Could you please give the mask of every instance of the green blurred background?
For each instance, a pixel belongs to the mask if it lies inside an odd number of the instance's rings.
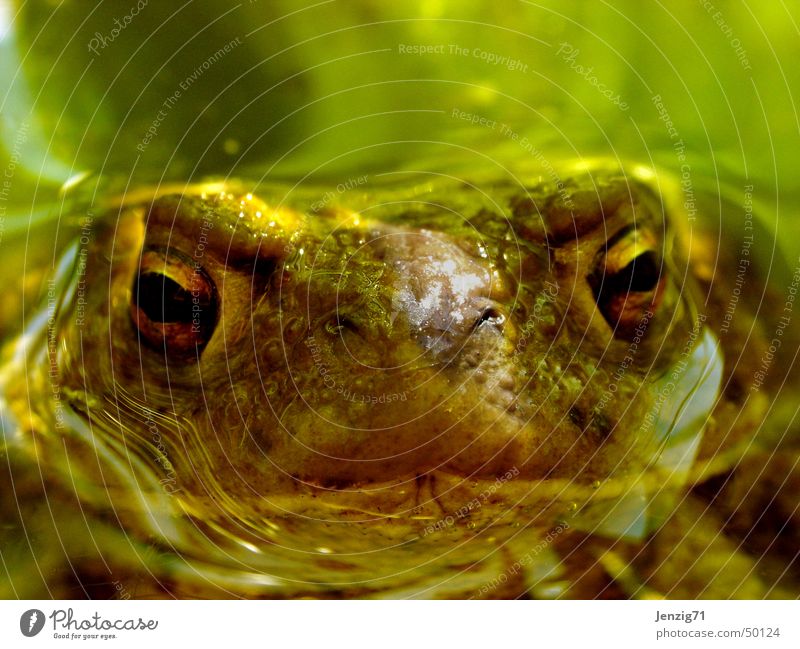
[[[488,156],[510,166],[529,154],[499,126],[505,124],[555,161],[562,156],[607,155],[681,169],[673,145],[682,140],[695,184],[732,192],[740,203],[743,185],[752,183],[761,219],[780,236],[786,254],[796,256],[800,247],[793,236],[800,193],[796,170],[800,141],[795,96],[800,85],[798,3],[714,0],[583,2],[361,1],[159,2],[155,0],[0,2],[0,214],[5,242],[30,228],[31,219],[48,219],[60,210],[58,188],[69,178],[84,172],[134,185],[168,179],[191,180],[213,175],[249,175],[268,179],[309,178],[339,183],[354,173],[422,165],[428,159],[445,168],[470,168]],[[454,109],[498,122],[493,129],[453,117]],[[656,94],[675,127],[671,135],[653,99]],[[431,45],[434,51],[413,55],[408,48]]]

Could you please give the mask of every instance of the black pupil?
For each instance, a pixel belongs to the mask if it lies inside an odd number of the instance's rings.
[[[630,292],[646,292],[654,290],[660,280],[660,270],[658,260],[655,254],[651,252],[645,252],[637,257],[616,274],[606,276],[602,290],[602,294],[606,295],[619,294]]]
[[[660,277],[660,270],[657,258],[653,252],[646,252],[637,257],[620,272],[617,276],[624,281],[627,286],[629,291],[638,292],[643,292],[652,291],[658,284]]]
[[[152,322],[165,323],[181,323],[188,324],[193,322],[192,292],[161,273],[145,273],[139,277],[134,288],[134,296],[139,307]],[[199,303],[200,308],[207,307],[207,298],[201,295]]]

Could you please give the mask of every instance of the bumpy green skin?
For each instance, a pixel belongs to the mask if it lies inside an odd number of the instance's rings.
[[[126,199],[91,225],[90,243],[78,249],[72,301],[60,306],[27,368],[28,381],[4,382],[18,429],[10,445],[11,475],[23,502],[56,503],[48,516],[23,507],[14,533],[36,521],[77,538],[99,537],[97,556],[76,557],[76,548],[21,547],[50,569],[41,582],[55,597],[79,592],[103,596],[516,596],[763,596],[785,592],[749,573],[753,563],[712,528],[691,528],[690,476],[670,486],[677,513],[661,512],[646,537],[586,531],[595,505],[613,503],[640,487],[647,498],[665,484],[653,469],[665,442],[642,423],[655,406],[651,384],[674,368],[703,319],[715,320],[693,296],[725,294],[707,278],[691,279],[696,260],[681,225],[665,219],[662,199],[646,182],[621,170],[573,171],[562,183],[449,183],[321,194],[312,190],[267,189],[252,197],[244,185],[202,185]],[[214,287],[218,312],[210,339],[189,355],[146,342],[131,316],[132,287],[148,250],[166,251],[198,267]],[[639,337],[616,334],[599,310],[589,279],[614,235],[632,227],[653,237],[662,265],[663,288]],[[723,397],[708,424],[694,474],[715,475],[742,459],[735,442],[746,438],[766,403]],[[761,351],[755,335],[735,370],[726,369],[723,386]],[[97,515],[87,523],[61,518],[79,505]],[[33,448],[46,485],[31,477]],[[695,565],[698,548],[706,548],[709,561]],[[24,370],[9,362],[5,375]]]

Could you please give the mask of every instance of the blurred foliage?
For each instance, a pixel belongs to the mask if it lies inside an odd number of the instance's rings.
[[[196,179],[209,174],[342,179],[351,173],[414,165],[427,158],[473,164],[485,152],[510,165],[528,153],[497,129],[476,126],[451,116],[454,108],[501,122],[533,141],[547,156],[609,155],[679,168],[671,138],[652,99],[659,94],[685,146],[694,177],[714,188],[719,181],[731,186],[739,203],[743,184],[752,181],[761,211],[771,228],[793,226],[800,192],[795,171],[800,127],[795,100],[800,81],[797,64],[798,12],[797,4],[690,0],[666,3],[636,0],[607,2],[413,0],[409,2],[257,0],[235,4],[213,0],[179,3],[127,0],[98,2],[0,2],[0,121],[5,151],[0,153],[0,172],[14,166],[13,183],[4,200],[7,214],[36,214],[54,200],[57,187],[72,174],[89,170],[98,175],[124,178],[126,183]],[[400,52],[400,45],[442,45],[438,53],[415,55]],[[519,61],[517,69],[488,61],[480,52]],[[598,82],[630,107],[625,111],[600,94]]]

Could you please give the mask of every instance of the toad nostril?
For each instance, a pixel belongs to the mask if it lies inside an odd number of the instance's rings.
[[[330,318],[325,322],[324,328],[327,333],[331,335],[341,336],[345,332],[353,332],[363,337],[366,333],[363,326],[353,318],[347,315],[338,313]]]
[[[493,325],[500,328],[504,325],[506,318],[504,314],[496,307],[490,306],[483,310],[473,326],[473,330],[476,329],[485,323]]]

